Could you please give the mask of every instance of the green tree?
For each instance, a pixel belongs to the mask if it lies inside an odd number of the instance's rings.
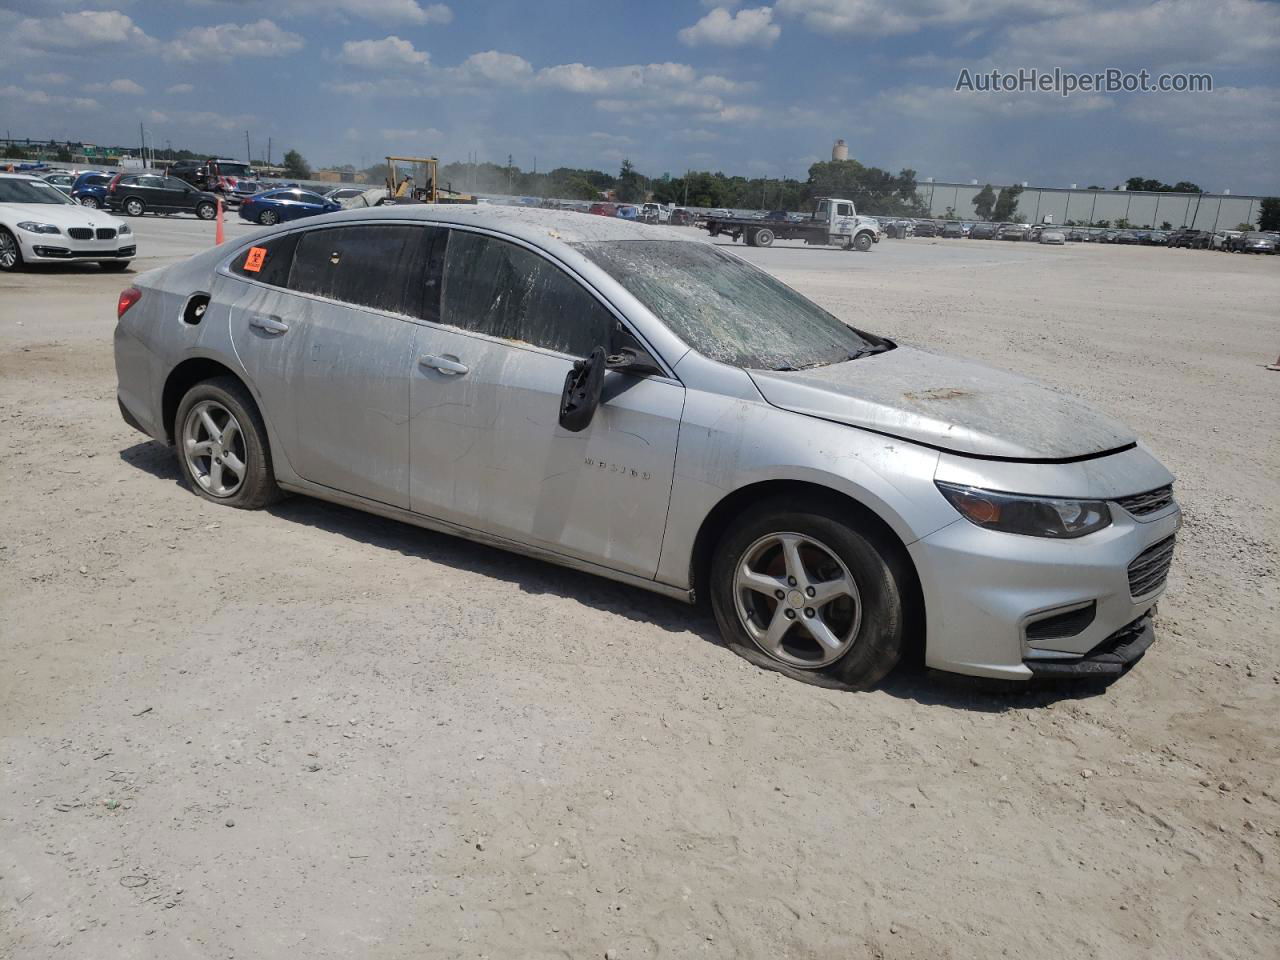
[[[288,150],[283,157],[282,165],[285,177],[296,179],[311,179],[311,169],[301,154],[295,150]]]
[[[996,201],[996,195],[991,184],[987,182],[972,201],[977,216],[983,220],[991,220],[993,208]]]
[[[918,196],[914,170],[904,169],[896,176],[882,169],[864,166],[856,160],[835,160],[815,163],[810,167],[805,200],[810,201],[820,197],[839,197],[853,200],[859,212],[874,215],[925,215],[924,204]]]
[[[1259,229],[1263,231],[1280,231],[1280,197],[1266,197],[1261,201],[1259,215]]]
[[[16,145],[11,144],[6,146],[3,155],[4,159],[25,160],[28,158],[24,151]]]
[[[1002,189],[992,211],[992,219],[1001,222],[1012,222],[1017,212],[1018,198],[1023,191],[1021,185],[1012,185]]]
[[[629,159],[623,158],[615,189],[615,194],[618,200],[625,203],[634,203],[644,200],[645,191],[642,178]]]

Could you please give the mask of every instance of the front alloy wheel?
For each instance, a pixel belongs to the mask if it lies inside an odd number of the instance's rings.
[[[22,262],[21,252],[15,237],[7,230],[0,227],[0,270],[10,271],[16,269]]]
[[[748,635],[766,655],[791,666],[815,670],[834,662],[846,653],[856,639],[861,622],[861,606],[858,588],[846,565],[831,550],[817,540],[795,532],[771,533],[754,542],[745,552],[734,576],[735,609]]]

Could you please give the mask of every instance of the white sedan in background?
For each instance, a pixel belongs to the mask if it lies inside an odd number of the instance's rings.
[[[136,253],[135,239],[128,224],[101,211],[81,206],[42,178],[18,174],[0,174],[0,271],[12,271],[33,263],[97,261],[104,270],[125,270]]]

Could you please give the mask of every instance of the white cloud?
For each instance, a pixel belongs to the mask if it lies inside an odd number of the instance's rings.
[[[1280,53],[1280,4],[1255,0],[1216,0],[1208,5],[1198,0],[1159,0],[1153,3],[1066,16],[1039,24],[1014,26],[1007,31],[1000,55],[1004,63],[1017,56],[1027,63],[1050,61],[1092,65],[1137,64],[1157,69],[1172,65],[1189,65],[1263,62],[1272,63]]]
[[[702,115],[699,119],[705,122],[720,123],[744,123],[756,120],[761,116],[761,110],[757,107],[749,105],[728,105],[712,113]]]
[[[92,92],[104,92],[131,95],[141,95],[145,93],[145,89],[133,80],[121,78],[105,83],[101,82],[90,84],[86,89]]]
[[[177,83],[166,88],[164,93],[171,94],[188,94],[194,92],[194,86],[189,83]]]
[[[678,31],[678,39],[687,46],[696,46],[706,44],[729,47],[756,46],[769,47],[776,41],[781,33],[781,28],[772,22],[773,10],[767,6],[751,9],[744,9],[734,13],[722,6],[714,9],[693,25]]]
[[[687,64],[665,63],[600,68],[577,63],[559,65],[542,69],[536,74],[540,85],[576,93],[603,94],[625,91],[636,91],[648,88],[667,88],[696,83],[697,71]]]
[[[519,56],[492,50],[472,54],[458,67],[450,71],[454,77],[464,82],[485,82],[501,86],[526,84],[534,77],[534,70],[530,62]]]
[[[53,85],[64,85],[70,82],[71,78],[67,74],[58,72],[48,72],[39,74],[31,75],[26,78],[27,82],[34,85],[50,86]]]
[[[424,25],[430,23],[447,24],[453,20],[453,13],[450,7],[442,3],[424,5],[416,0],[295,0],[289,7],[296,12],[311,15],[330,13],[365,19],[379,23],[406,23],[416,25]]]
[[[1274,118],[1280,117],[1280,87],[1216,87],[1213,93],[1201,96],[1173,95],[1156,95],[1134,98],[1125,111],[1126,115],[1142,122],[1157,126],[1174,135],[1177,140],[1212,144],[1227,143],[1251,146],[1280,143],[1280,126]]]
[[[282,29],[269,19],[262,19],[254,23],[240,24],[227,23],[213,26],[195,27],[182,32],[165,48],[166,59],[181,62],[193,62],[207,60],[226,60],[239,57],[274,57],[296,52],[305,45],[301,36]]]
[[[80,11],[66,13],[50,18],[24,18],[17,23],[11,38],[15,46],[47,50],[76,50],[128,43],[141,48],[149,48],[155,41],[133,23],[130,17],[118,11]]]
[[[1024,118],[1047,115],[1057,116],[1069,113],[1086,113],[1113,108],[1115,101],[1104,95],[1081,95],[1064,98],[1053,94],[1032,92],[1022,93],[986,93],[974,91],[955,91],[949,87],[912,85],[883,90],[874,101],[894,113],[903,113],[938,121],[968,122],[977,117],[1000,118]]]
[[[47,92],[14,85],[0,86],[0,100],[10,100],[19,101],[24,105],[45,106],[81,110],[101,110],[101,104],[93,98],[73,97],[47,93]]]
[[[343,62],[366,69],[386,71],[393,70],[401,70],[412,67],[424,67],[431,61],[428,53],[417,50],[410,41],[392,35],[380,40],[349,41],[344,43],[339,58]]]
[[[806,26],[817,32],[880,36],[911,33],[927,27],[983,22],[1003,17],[1015,17],[1025,20],[1079,12],[1083,8],[1099,5],[1104,0],[893,0],[776,0],[775,9],[781,15],[799,17]],[[1136,0],[1117,0],[1132,3]]]

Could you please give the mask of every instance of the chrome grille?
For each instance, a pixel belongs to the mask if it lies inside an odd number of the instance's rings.
[[[1146,516],[1164,509],[1173,502],[1172,486],[1168,485],[1157,489],[1125,497],[1121,497],[1116,500],[1123,508],[1131,514],[1138,517]]]
[[[1136,599],[1151,593],[1163,586],[1169,571],[1174,551],[1174,537],[1170,536],[1146,549],[1131,562],[1128,568],[1128,577],[1131,596]]]
[[[96,238],[99,240],[108,240],[115,239],[116,235],[115,229],[111,228],[98,228],[96,231]]]
[[[93,230],[88,228],[69,228],[67,232],[72,239],[81,240],[89,240],[93,239]]]

